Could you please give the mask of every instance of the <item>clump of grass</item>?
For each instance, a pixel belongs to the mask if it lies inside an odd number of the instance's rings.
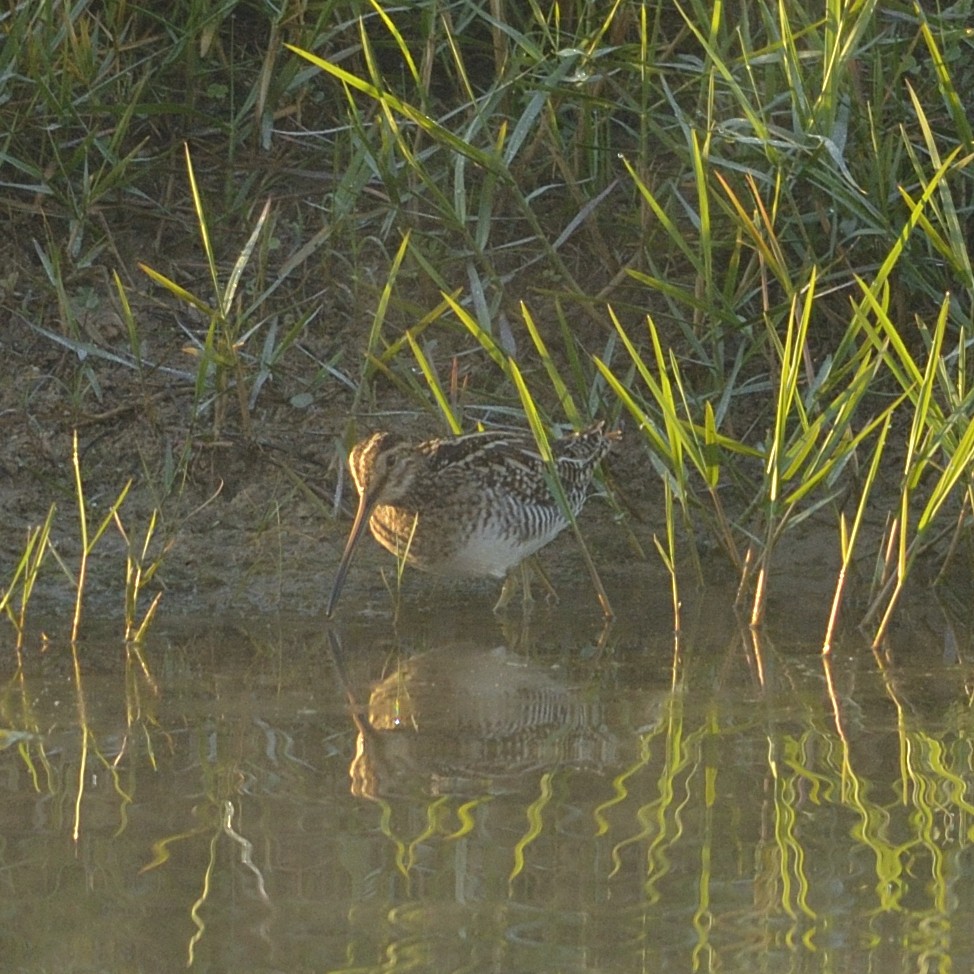
[[[775,19],[780,33],[760,61],[763,85],[745,85],[753,58],[729,58],[716,21],[710,35],[687,21],[711,65],[706,129],[683,114],[687,182],[697,190],[692,200],[671,184],[653,190],[635,165],[629,172],[644,204],[693,272],[692,286],[676,286],[647,251],[652,271],[634,270],[633,277],[665,297],[703,381],[690,389],[679,361],[666,362],[652,319],[656,367],[631,340],[627,347],[650,399],[632,389],[631,378],[604,371],[645,434],[671,493],[686,497],[688,463],[713,501],[706,522],[744,578],[756,573],[751,624],[762,620],[771,555],[782,529],[823,508],[837,507],[844,574],[861,537],[862,509],[875,486],[889,431],[916,425],[946,450],[935,461],[942,473],[919,516],[926,530],[941,512],[956,518],[956,492],[967,490],[966,405],[946,388],[931,389],[933,374],[901,365],[911,343],[903,321],[893,322],[889,282],[894,268],[901,289],[921,265],[929,269],[906,303],[932,310],[947,283],[942,267],[962,282],[963,299],[941,302],[937,321],[958,327],[974,301],[966,244],[956,231],[959,201],[969,213],[971,195],[958,181],[968,162],[960,146],[942,155],[929,117],[910,89],[915,128],[881,136],[872,117],[861,152],[855,153],[849,95],[865,96],[850,73],[867,54],[881,79],[881,57],[907,41],[891,30],[876,43],[873,12],[830,9],[825,22],[800,24],[800,12],[781,6]],[[718,437],[718,430],[735,425],[735,405],[767,390],[774,391],[771,415],[759,408],[753,421],[770,429],[765,435]],[[887,557],[880,584],[888,587],[878,603],[890,609],[913,562],[904,552],[926,547],[918,537],[901,545],[894,570]],[[862,446],[873,450],[853,532],[848,532],[837,502],[855,486],[856,456]],[[953,439],[934,433],[924,407],[911,423],[905,414],[923,390],[946,407],[945,423],[959,432]],[[750,132],[733,160],[726,155],[731,129],[714,120],[721,100],[741,111],[739,133]],[[728,521],[724,502],[713,499],[719,473],[730,464],[741,511]],[[882,211],[870,201],[891,197],[890,162],[906,186],[919,180],[919,192],[900,191],[905,210]],[[827,297],[860,288],[875,299],[855,306],[844,323]],[[908,437],[905,482],[918,486],[927,465]],[[772,124],[763,107],[776,97],[791,109],[791,134]],[[822,190],[827,191],[829,236],[809,233]],[[933,60],[942,65],[935,35],[922,15],[915,25]],[[893,528],[909,523],[916,497],[903,498]],[[947,117],[962,145],[970,145],[968,130],[951,109]],[[746,302],[757,305],[764,329],[746,323]],[[761,355],[772,364],[767,385],[754,370]],[[940,71],[936,80],[949,108],[953,86]],[[751,468],[756,451],[763,463],[758,479]],[[870,638],[882,642],[888,616]],[[904,391],[887,396],[891,377]],[[872,36],[870,51],[853,53]],[[746,47],[750,24],[739,35]]]
[[[89,571],[93,554],[113,523],[127,546],[123,610],[124,636],[127,643],[137,643],[146,636],[163,594],[156,592],[146,610],[140,613],[140,605],[148,586],[161,564],[168,546],[157,554],[150,553],[157,520],[155,512],[151,517],[141,547],[135,548],[130,541],[119,512],[131,488],[131,481],[124,486],[101,519],[93,522],[86,496],[76,433],[73,440],[72,465],[77,508],[79,553],[77,567],[72,567],[54,542],[57,508],[52,505],[43,524],[28,531],[25,547],[10,579],[0,593],[0,612],[4,613],[16,632],[16,651],[19,659],[23,649],[28,622],[29,609],[48,555],[54,560],[70,586],[74,605],[69,639],[72,646],[76,646],[81,635],[85,602],[89,586]]]
[[[974,395],[967,388],[965,330],[961,330],[955,352],[944,357],[943,350],[949,300],[945,301],[932,333],[924,331],[927,360],[923,368],[909,352],[885,315],[878,315],[879,328],[890,337],[882,343],[891,360],[890,367],[904,385],[904,397],[913,408],[912,419],[906,439],[898,505],[892,512],[883,546],[884,556],[877,581],[878,590],[865,617],[868,623],[877,615],[881,616],[873,638],[874,649],[881,646],[911,569],[935,538],[944,533],[943,515],[949,512],[952,522],[957,516],[956,504],[950,504],[958,490],[962,493],[960,516],[952,530],[960,530],[972,511],[971,494],[974,465]],[[952,375],[947,363],[952,360],[961,367]]]
[[[42,524],[28,530],[25,545],[6,586],[0,593],[0,608],[14,628],[16,635],[15,649],[19,659],[23,649],[26,631],[28,610],[48,548],[52,524],[56,509],[53,505]]]
[[[250,317],[254,309],[241,307],[237,290],[263,231],[270,209],[270,200],[265,204],[247,241],[237,258],[226,282],[221,281],[220,272],[188,145],[186,146],[186,163],[195,211],[214,297],[212,301],[194,294],[155,269],[143,264],[141,268],[151,279],[204,316],[207,322],[204,340],[186,348],[198,361],[195,386],[196,408],[198,412],[210,411],[213,417],[212,430],[214,438],[219,436],[223,427],[227,391],[231,387],[235,389],[241,427],[247,436],[252,436],[247,379],[241,357],[243,347],[259,330],[263,322],[250,323]]]

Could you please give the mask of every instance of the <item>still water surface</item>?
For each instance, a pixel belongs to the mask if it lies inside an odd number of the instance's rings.
[[[542,609],[527,630],[505,631],[483,607],[393,623],[385,616],[334,624],[261,619],[162,626],[138,652],[106,637],[78,647],[76,673],[70,646],[27,647],[20,670],[9,646],[0,662],[0,970],[7,972],[159,972],[176,970],[258,972],[616,972],[969,971],[974,965],[974,767],[970,669],[939,646],[904,636],[891,661],[880,661],[853,639],[824,667],[815,646],[776,635],[759,641],[702,602],[675,641],[663,612],[654,630],[640,614],[601,637],[597,620]]]

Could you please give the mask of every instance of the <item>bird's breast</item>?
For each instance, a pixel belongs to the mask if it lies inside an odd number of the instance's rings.
[[[516,511],[506,511],[504,505],[495,505],[488,511],[462,514],[439,511],[415,511],[404,507],[378,506],[373,513],[369,524],[372,534],[381,545],[411,566],[434,574],[503,577],[514,567],[552,541],[569,523],[552,503],[529,509],[522,506]]]

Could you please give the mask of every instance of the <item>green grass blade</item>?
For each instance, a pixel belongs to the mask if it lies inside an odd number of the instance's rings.
[[[371,97],[386,109],[395,111],[412,121],[438,142],[450,149],[464,155],[505,181],[509,180],[509,175],[496,157],[472,145],[409,104],[365,81],[326,60],[288,43],[287,48],[350,87]]]
[[[419,365],[423,375],[438,407],[453,434],[458,436],[462,431],[462,425],[452,408],[435,372],[427,357],[411,332],[407,330],[406,337],[410,347]]]
[[[138,263],[139,267],[145,274],[180,300],[195,308],[208,318],[218,317],[219,311],[209,305],[204,301],[164,275],[143,263]]]

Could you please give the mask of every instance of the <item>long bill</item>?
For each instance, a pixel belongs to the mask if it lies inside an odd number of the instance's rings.
[[[368,491],[363,491],[360,497],[356,514],[343,552],[338,567],[326,608],[326,617],[331,617],[338,600],[346,578],[356,546],[371,516],[375,501]]]

